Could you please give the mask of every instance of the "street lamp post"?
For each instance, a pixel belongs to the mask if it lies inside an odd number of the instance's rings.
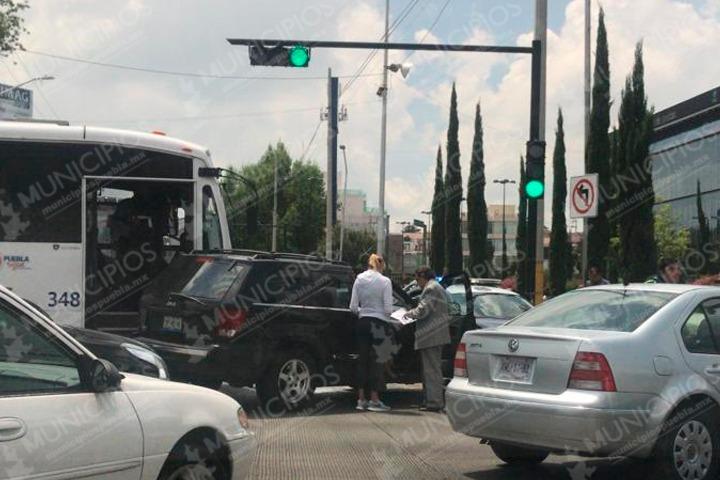
[[[502,185],[503,192],[502,211],[502,248],[501,267],[504,275],[507,271],[508,265],[507,254],[506,231],[506,184],[515,184],[516,181],[505,178],[503,179],[497,179],[493,180],[493,183],[500,184]]]
[[[404,230],[407,225],[411,224],[411,222],[405,221],[400,221],[395,223],[401,225],[401,281],[401,285],[404,281],[405,273],[404,250],[404,234],[405,234]]]
[[[422,214],[426,214],[428,217],[428,221],[426,225],[426,228],[424,232],[423,245],[423,251],[424,265],[429,266],[429,247],[428,242],[427,231],[433,229],[431,224],[432,220],[432,210],[425,210],[420,212]]]
[[[55,78],[54,76],[44,75],[46,76],[34,77],[26,81],[12,87],[4,89],[5,90],[0,91],[0,96],[17,89],[23,86],[36,81],[54,80]]]

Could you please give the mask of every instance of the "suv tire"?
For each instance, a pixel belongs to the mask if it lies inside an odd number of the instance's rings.
[[[664,478],[678,480],[694,479],[703,480],[717,478],[720,471],[720,414],[718,407],[708,398],[711,406],[703,406],[702,402],[687,404],[686,408],[679,408],[666,422],[656,446],[655,458],[657,462],[658,473]]]
[[[549,452],[547,451],[526,448],[499,442],[491,442],[490,445],[493,452],[500,460],[510,465],[533,465],[541,463],[548,457]]]
[[[314,379],[316,369],[315,362],[312,356],[299,349],[293,349],[277,354],[270,366],[255,387],[262,406],[270,410],[276,410],[277,407],[271,408],[271,403],[282,405],[289,410],[294,410],[311,402],[315,388]]]

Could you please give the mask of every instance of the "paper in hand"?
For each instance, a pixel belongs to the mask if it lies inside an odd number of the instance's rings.
[[[391,318],[399,322],[404,325],[406,325],[414,322],[416,320],[405,316],[408,311],[404,308],[400,308],[391,314]]]

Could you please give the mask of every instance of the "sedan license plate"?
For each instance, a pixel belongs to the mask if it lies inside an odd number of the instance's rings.
[[[180,333],[182,330],[182,318],[178,317],[170,316],[163,316],[163,330]]]
[[[535,358],[510,356],[497,356],[497,364],[494,379],[496,381],[501,381],[521,383],[531,383],[532,379],[535,362]]]

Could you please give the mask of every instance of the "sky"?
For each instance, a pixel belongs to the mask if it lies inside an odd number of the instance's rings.
[[[377,206],[381,104],[376,92],[381,83],[382,53],[373,56],[361,75],[354,78],[368,51],[313,49],[309,68],[250,67],[246,47],[228,45],[226,38],[264,38],[380,41],[384,29],[384,0],[266,0],[215,0],[204,2],[189,0],[31,0],[25,23],[29,33],[21,39],[27,50],[0,60],[0,83],[15,84],[38,75],[55,75],[55,80],[35,84],[35,118],[68,119],[71,123],[146,131],[156,130],[209,147],[218,166],[239,166],[257,161],[269,144],[283,140],[294,159],[302,157],[326,169],[326,123],[320,121],[320,110],[327,105],[327,68],[341,78],[341,104],[346,106],[349,118],[340,124],[339,143],[347,146],[349,168],[348,187],[367,192],[369,206]],[[475,106],[479,101],[483,113],[487,203],[501,203],[502,189],[491,181],[500,178],[519,179],[519,162],[529,131],[530,57],[523,55],[391,51],[390,63],[413,62],[409,78],[389,74],[386,205],[394,231],[397,222],[420,218],[431,202],[437,145],[445,146],[451,85],[456,81],[459,105],[461,161],[464,182],[468,176]],[[643,40],[648,100],[658,111],[720,84],[720,62],[714,61],[720,41],[720,0],[592,0],[594,43],[600,2],[605,10],[610,52],[611,89],[614,105],[610,122],[615,125],[622,84],[632,68],[634,44]],[[533,37],[534,0],[448,0],[426,0],[390,0],[391,41],[406,42],[513,45],[529,45]],[[546,121],[548,193],[552,185],[551,159],[558,108],[562,108],[565,121],[568,177],[583,173],[583,44],[584,0],[549,0]],[[70,61],[66,58],[187,74],[171,75]],[[517,193],[508,191],[508,203],[516,203]],[[546,221],[549,225],[550,202],[547,194]],[[206,75],[241,77],[211,79]]]

